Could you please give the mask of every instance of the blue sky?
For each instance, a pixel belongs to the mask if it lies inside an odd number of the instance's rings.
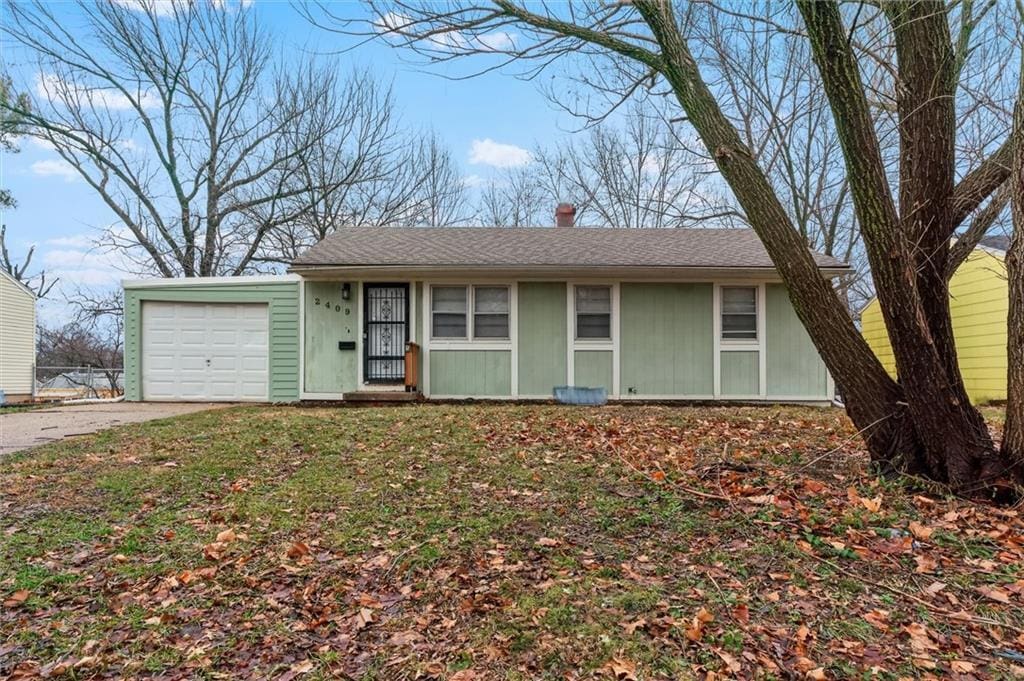
[[[482,64],[463,62],[438,67],[428,72],[410,59],[414,56],[375,41],[337,56],[343,64],[370,68],[384,80],[393,80],[397,104],[404,121],[411,127],[433,127],[447,144],[467,176],[489,177],[501,163],[514,163],[536,144],[549,144],[577,130],[581,122],[555,110],[541,93],[537,82],[523,82],[509,73],[493,73],[467,80],[450,80],[437,74],[458,75]],[[15,254],[23,254],[32,244],[37,247],[34,263],[68,284],[111,287],[126,275],[118,270],[114,258],[91,247],[90,240],[100,228],[113,222],[113,215],[83,181],[63,164],[54,152],[28,139],[21,139],[19,154],[4,154],[0,161],[3,186],[10,189],[19,203],[17,209],[4,211],[3,222],[7,225],[9,244]],[[288,3],[258,0],[253,7],[265,24],[279,35],[286,53],[335,51],[351,44],[347,38],[311,27]],[[5,38],[3,61],[22,88],[31,87],[37,73]],[[82,22],[73,4],[67,3],[58,8],[70,26]]]

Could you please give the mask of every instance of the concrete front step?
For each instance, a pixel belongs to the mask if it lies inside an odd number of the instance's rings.
[[[351,402],[412,402],[421,398],[421,394],[417,392],[395,391],[356,391],[343,394],[343,400]]]

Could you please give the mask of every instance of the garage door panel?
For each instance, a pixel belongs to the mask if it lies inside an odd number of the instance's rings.
[[[258,356],[244,356],[240,358],[240,363],[242,370],[249,372],[261,372],[265,367],[265,359]]]
[[[142,305],[142,399],[161,400],[251,400],[262,401],[268,399],[269,373],[269,329],[268,306],[264,304],[183,303],[147,301]]]

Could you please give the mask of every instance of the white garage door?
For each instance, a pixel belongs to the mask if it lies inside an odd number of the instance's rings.
[[[212,304],[157,302],[143,302],[142,307],[142,395],[144,400],[177,400],[266,401],[268,397],[268,306],[264,304]]]

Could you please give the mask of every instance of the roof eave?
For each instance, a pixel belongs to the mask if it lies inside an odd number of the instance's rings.
[[[293,264],[287,271],[311,279],[321,279],[341,277],[356,278],[383,278],[413,275],[440,277],[468,277],[503,278],[514,277],[551,279],[592,278],[683,279],[696,280],[755,279],[781,279],[774,267],[634,266],[602,265],[574,266],[552,265],[407,265],[403,264],[381,265],[351,264]],[[819,268],[823,276],[830,279],[850,273],[852,269],[848,266],[824,266]]]

